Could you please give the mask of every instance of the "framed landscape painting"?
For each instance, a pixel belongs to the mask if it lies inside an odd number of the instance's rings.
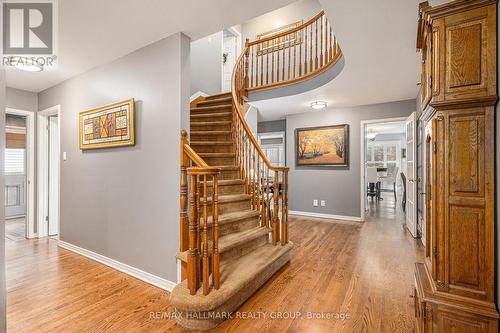
[[[349,166],[349,126],[346,124],[341,125],[296,129],[296,145],[295,149],[296,159],[296,166]]]
[[[80,149],[84,150],[91,149],[135,145],[134,115],[134,98],[126,101],[112,104],[80,113],[79,118]]]

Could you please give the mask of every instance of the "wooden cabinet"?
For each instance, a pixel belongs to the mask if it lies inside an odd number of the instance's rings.
[[[416,263],[415,280],[415,325],[418,332],[497,332],[499,316],[494,301],[495,276],[494,245],[495,226],[494,207],[494,142],[495,106],[497,99],[497,80],[496,1],[484,0],[459,0],[431,8],[426,2],[421,4],[417,47],[421,50],[422,62],[422,105],[429,122],[425,138],[426,155],[424,169],[426,173],[426,234],[429,238],[426,242],[425,263]]]

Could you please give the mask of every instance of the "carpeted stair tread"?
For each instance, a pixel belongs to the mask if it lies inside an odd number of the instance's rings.
[[[191,131],[190,135],[192,136],[195,135],[224,135],[224,134],[228,135],[232,133],[233,132],[229,130],[227,131],[221,131],[207,130],[204,130],[200,131]]]
[[[198,153],[199,156],[204,157],[234,157],[235,155],[235,153]]]
[[[218,203],[222,203],[235,202],[246,200],[251,200],[252,196],[249,194],[230,194],[226,195],[219,195],[218,198]],[[207,198],[207,203],[211,203],[212,201],[212,197],[210,196],[208,197]]]
[[[201,106],[193,107],[189,110],[197,112],[200,111],[200,112],[205,111],[210,111],[224,109],[230,109],[232,108],[232,104],[227,104],[223,105],[219,105],[205,106]]]
[[[227,180],[218,180],[218,186],[224,186],[237,185],[241,185],[245,184],[245,181],[241,179],[229,179]],[[212,186],[212,181],[207,181],[207,184],[208,186]]]
[[[219,253],[221,254],[230,250],[238,246],[242,245],[255,239],[263,236],[269,234],[269,228],[257,226],[249,230],[233,233],[219,238]],[[176,258],[182,261],[187,262],[187,256],[188,250],[183,252],[179,252],[176,254]],[[210,240],[209,248],[209,252],[211,253],[212,247],[212,243]]]
[[[202,145],[206,146],[207,145],[230,145],[234,144],[230,141],[192,141],[191,140],[190,145],[194,146],[198,146]]]
[[[267,244],[256,249],[256,250],[228,263],[221,263],[220,270],[220,287],[218,290],[212,289],[208,295],[203,295],[202,288],[199,289],[195,295],[190,295],[187,285],[187,279],[176,286],[171,294],[171,302],[175,305],[176,309],[183,311],[211,311],[221,306],[228,300],[244,288],[248,288],[271,264],[292,250],[293,244],[290,242],[284,246],[278,245]]]

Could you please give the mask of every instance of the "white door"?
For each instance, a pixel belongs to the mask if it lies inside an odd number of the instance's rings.
[[[48,229],[48,235],[57,235],[59,227],[59,150],[59,124],[57,116],[51,116],[49,119],[49,196]]]
[[[231,90],[231,80],[233,68],[235,64],[237,54],[237,37],[233,35],[230,31],[225,30],[223,33],[223,62],[222,67],[223,65],[222,91],[227,92]]]
[[[416,169],[416,146],[417,142],[416,133],[416,115],[414,111],[408,118],[406,122],[406,192],[406,226],[413,237],[417,237],[417,225],[416,221],[417,211],[417,207],[416,203],[417,193],[416,178],[417,180]]]

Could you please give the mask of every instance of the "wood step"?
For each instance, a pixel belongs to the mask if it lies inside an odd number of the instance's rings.
[[[203,106],[218,105],[231,104],[232,102],[232,96],[228,96],[228,97],[217,98],[209,100],[204,100],[197,103],[198,106]]]
[[[255,226],[253,228],[246,230],[225,235],[219,237],[219,246],[220,262],[225,261],[226,262],[237,259],[243,256],[261,246],[269,243],[269,238],[270,228]],[[184,262],[187,262],[188,251],[176,253],[176,258]],[[209,240],[209,254],[211,257],[212,251],[212,244]]]
[[[202,131],[191,131],[190,134],[190,140],[195,141],[231,141],[232,137],[232,131],[230,130],[221,131],[213,130],[204,130]]]
[[[218,201],[219,215],[240,211],[251,209],[251,195],[241,193],[237,194],[218,195]],[[212,198],[208,196],[207,201],[208,208],[207,206],[208,214],[211,215],[212,213]]]
[[[232,313],[282,267],[291,260],[293,245],[290,241],[285,246],[268,244],[262,246],[238,259],[227,262],[221,262],[220,271],[220,278],[221,284],[218,290],[211,289],[209,295],[204,295],[201,287],[195,295],[190,295],[186,280],[177,285],[172,292],[170,298],[171,303],[175,308],[177,313],[176,320],[184,328],[192,330],[207,330],[215,327],[226,319],[223,314]],[[196,314],[209,312],[205,317]]]
[[[218,165],[217,167],[221,169],[221,172],[219,178],[220,180],[235,179],[241,179],[240,168],[236,166],[232,165]]]
[[[231,153],[235,150],[232,141],[191,141],[190,146],[198,153]]]
[[[211,130],[218,131],[231,131],[232,125],[232,121],[228,120],[218,121],[214,121],[200,120],[202,121],[194,120],[196,121],[191,121],[190,126],[190,130],[193,131],[207,131]]]
[[[201,114],[191,114],[190,117],[191,123],[198,121],[200,121],[205,122],[210,120],[225,121],[231,121],[232,117],[232,113],[230,112],[217,112],[219,113]]]
[[[243,180],[239,179],[219,179],[218,182],[218,195],[240,194],[244,193],[245,189],[245,183]],[[212,181],[207,181],[207,185],[208,195],[212,195],[212,190],[213,188]]]
[[[225,105],[221,105],[203,106],[194,107],[190,108],[191,114],[211,114],[217,112],[232,110],[232,104],[223,104]]]
[[[203,158],[208,165],[213,166],[234,166],[236,154],[234,153],[199,153],[199,156]]]

